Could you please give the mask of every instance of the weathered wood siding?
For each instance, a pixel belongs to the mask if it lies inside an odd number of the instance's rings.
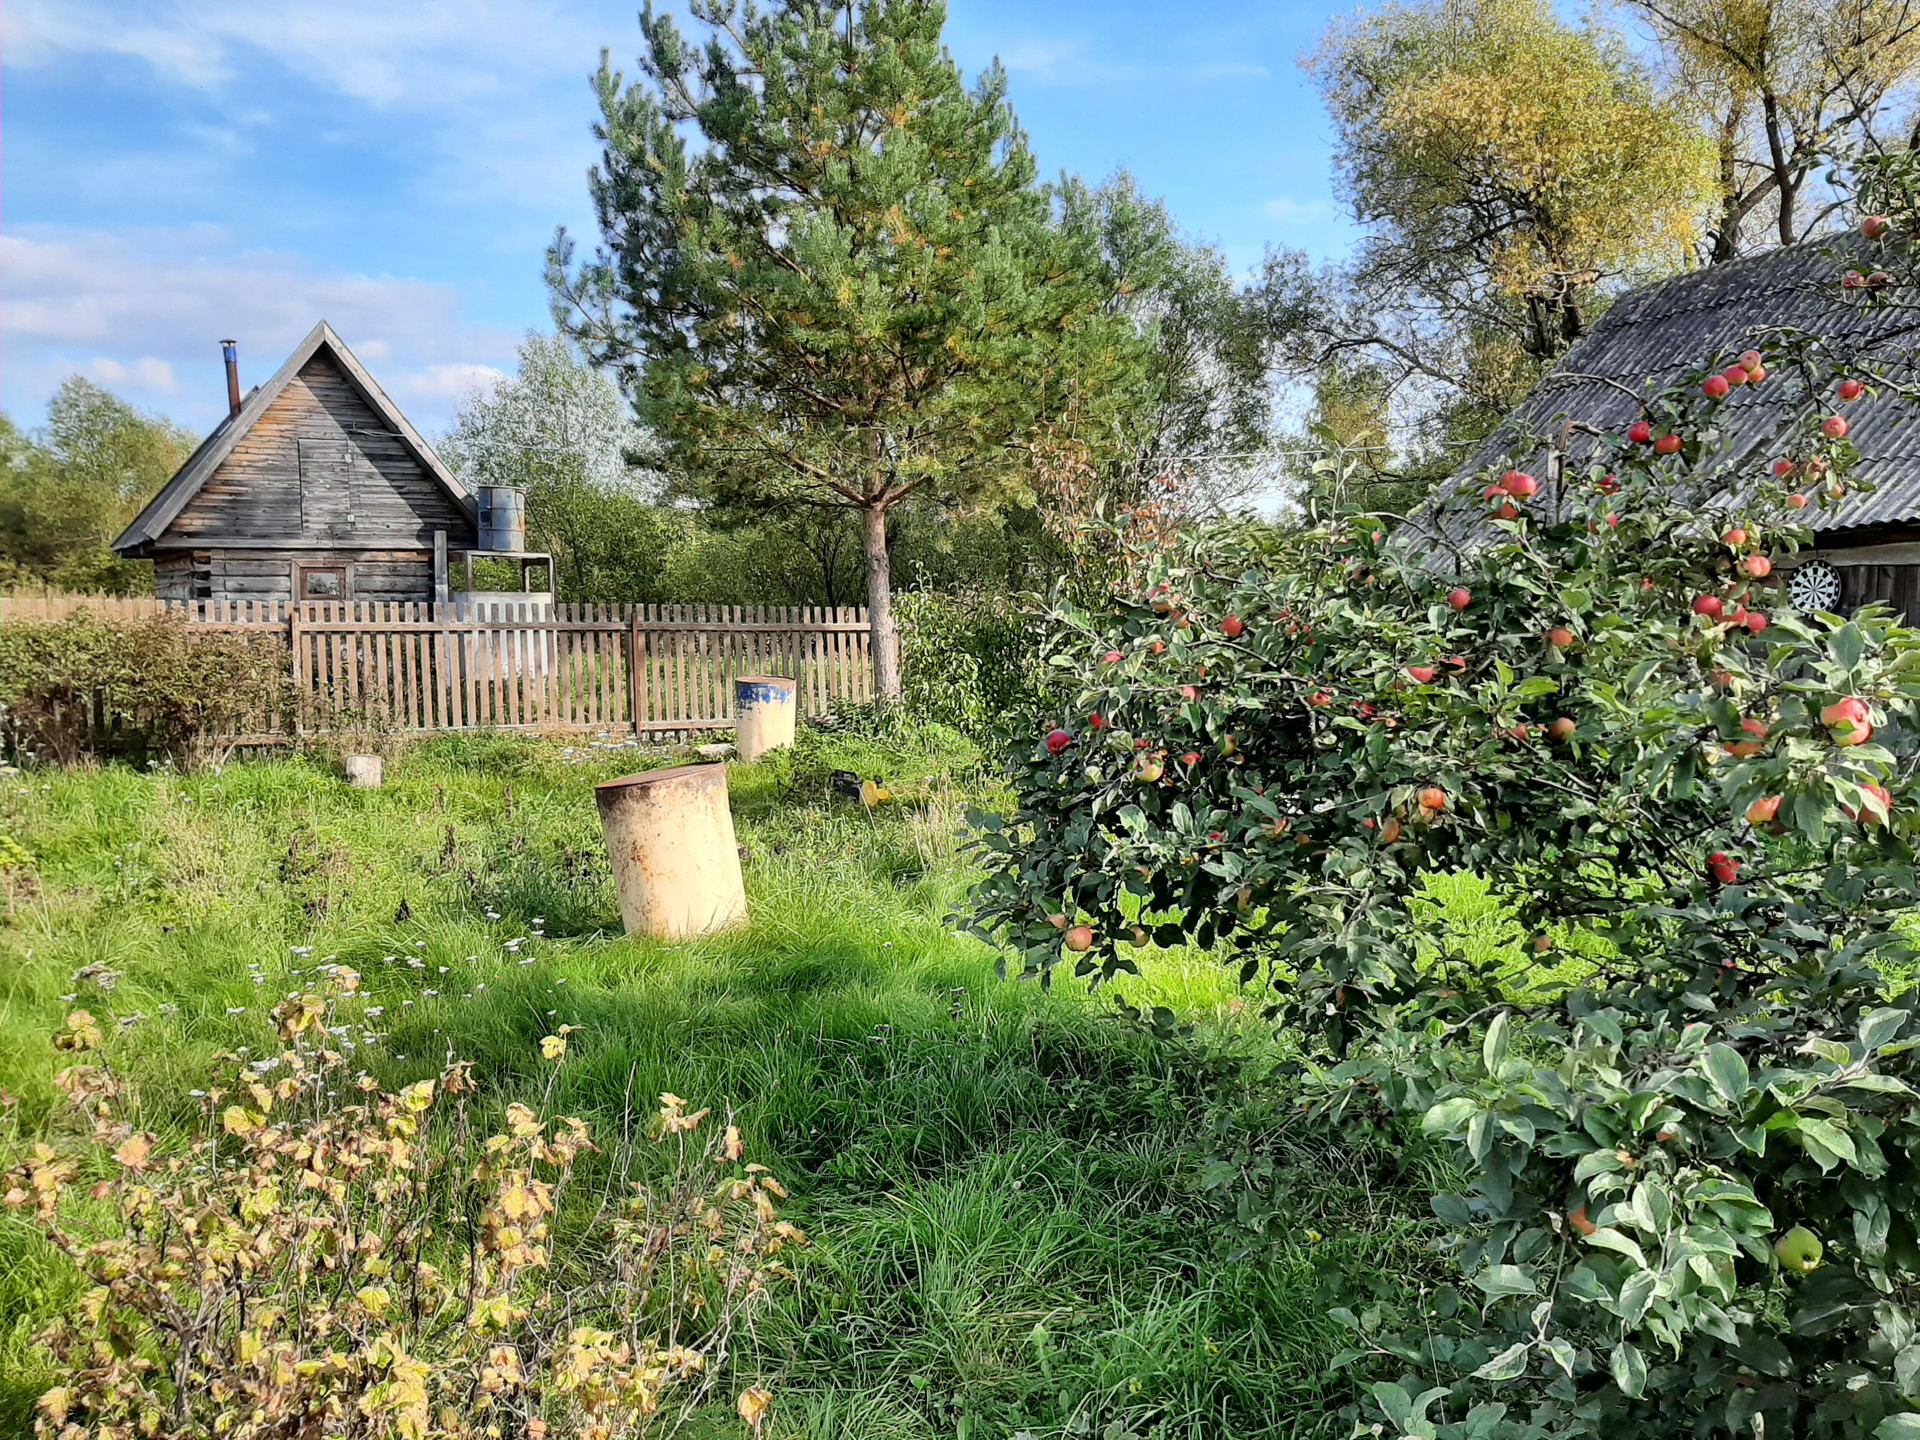
[[[173,522],[159,548],[226,548],[269,540],[287,548],[377,550],[431,547],[434,530],[443,528],[456,548],[476,540],[471,519],[411,455],[329,354],[317,353],[262,415]]]
[[[155,560],[155,597],[165,600],[217,600],[294,601],[296,577],[300,569],[337,567],[345,571],[346,588],[342,598],[386,602],[430,602],[434,597],[432,551],[328,548],[294,550],[221,548],[163,553]]]
[[[1844,552],[1831,552],[1824,557],[1833,564],[1841,581],[1840,612],[1850,613],[1859,606],[1876,601],[1887,604],[1911,623],[1920,617],[1920,564],[1845,564]]]

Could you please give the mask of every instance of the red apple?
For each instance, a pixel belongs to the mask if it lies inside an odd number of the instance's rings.
[[[1853,289],[1864,285],[1865,277],[1859,270],[1849,270],[1844,275],[1842,281],[1843,288]]]
[[[1103,717],[1096,712],[1089,715],[1088,719],[1089,725],[1093,728],[1103,728],[1106,722]]]
[[[1767,616],[1763,613],[1750,611],[1747,615],[1744,623],[1751,633],[1758,634],[1766,629],[1768,622]]]
[[[1230,638],[1238,638],[1244,631],[1244,624],[1237,615],[1229,614],[1223,620],[1220,627],[1223,634]]]
[[[1471,593],[1464,587],[1456,587],[1448,594],[1448,603],[1456,611],[1464,610],[1471,602]]]
[[[1509,472],[1508,477],[1503,477],[1509,494],[1522,499],[1532,496],[1538,489],[1538,482],[1532,475],[1521,472]]]
[[[1802,493],[1797,493],[1787,496],[1785,502],[1788,507],[1797,509],[1805,507],[1809,502],[1808,497]]]
[[[1157,638],[1149,642],[1147,647],[1150,654],[1157,655],[1162,654],[1166,649],[1165,642]]]
[[[1577,728],[1577,723],[1571,718],[1563,716],[1557,718],[1548,725],[1548,736],[1555,741],[1564,742],[1574,734]]]
[[[1065,949],[1075,952],[1085,952],[1092,947],[1094,936],[1091,928],[1084,925],[1076,925],[1066,931],[1063,942]]]
[[[1380,827],[1381,838],[1383,843],[1392,844],[1399,838],[1402,831],[1401,823],[1397,817],[1389,816]]]
[[[1763,368],[1763,358],[1759,350],[1749,349],[1741,353],[1738,364],[1750,374]]]
[[[1736,527],[1731,529],[1723,535],[1723,540],[1727,545],[1737,548],[1745,545],[1748,538],[1747,532],[1742,528]]]
[[[1848,422],[1844,416],[1834,415],[1826,418],[1821,425],[1822,434],[1831,439],[1838,439],[1843,438],[1847,435],[1849,427]]]
[[[1627,439],[1632,443],[1638,444],[1647,442],[1652,436],[1652,428],[1649,422],[1644,419],[1633,423],[1627,431]]]
[[[1766,724],[1758,719],[1749,717],[1741,721],[1741,730],[1754,738],[1750,740],[1741,741],[1726,747],[1729,754],[1742,758],[1746,758],[1759,753],[1764,746],[1759,742],[1764,740],[1768,732]]]
[[[1574,633],[1565,626],[1552,627],[1545,636],[1549,644],[1562,649],[1570,647],[1575,641]]]
[[[1888,233],[1891,228],[1891,222],[1888,217],[1881,215],[1870,215],[1863,219],[1860,226],[1860,232],[1867,240],[1878,240]]]
[[[1445,808],[1447,801],[1447,794],[1438,786],[1428,786],[1420,789],[1416,797],[1420,806],[1430,812],[1439,812]]]
[[[1183,763],[1189,766],[1193,766],[1201,761],[1202,757],[1198,752],[1191,751],[1183,753],[1180,758]]]
[[[1871,738],[1873,731],[1869,710],[1861,699],[1850,696],[1823,708],[1820,714],[1821,722],[1828,728],[1834,743],[1842,747],[1852,747],[1865,743]]]
[[[1529,730],[1527,725],[1523,722],[1512,727],[1509,733],[1514,740],[1524,741],[1528,738]]]
[[[1820,713],[1821,724],[1831,727],[1845,723],[1856,724],[1870,719],[1870,709],[1860,697],[1848,696],[1823,708]]]
[[[1501,505],[1495,512],[1497,518],[1505,520],[1515,519],[1520,512],[1510,501]]]
[[[1885,787],[1875,783],[1866,783],[1861,787],[1868,797],[1877,802],[1880,814],[1876,814],[1872,806],[1865,807],[1864,823],[1870,824],[1877,823],[1891,814],[1891,795]]]
[[[1749,374],[1745,367],[1737,363],[1720,372],[1730,386],[1745,385],[1749,380]]]
[[[1494,483],[1484,488],[1482,493],[1483,499],[1491,501],[1497,497],[1507,497],[1508,493],[1504,486]]]
[[[1447,663],[1456,669],[1463,671],[1467,666],[1467,660],[1461,656],[1449,657]]]
[[[1045,738],[1045,747],[1050,755],[1059,755],[1073,743],[1073,737],[1070,732],[1062,728],[1055,728],[1049,732]]]
[[[1107,664],[1119,663],[1124,658],[1122,652],[1115,650],[1110,650],[1102,656],[1102,663]]]
[[[1678,452],[1682,447],[1683,442],[1678,434],[1670,432],[1660,436],[1655,442],[1654,447],[1657,454],[1670,455]]]
[[[1798,467],[1793,460],[1784,457],[1773,461],[1772,472],[1776,477],[1784,478],[1793,474]]]
[[[1747,556],[1744,562],[1744,567],[1749,575],[1757,579],[1764,578],[1770,574],[1773,564],[1768,556],[1760,554]]]
[[[1773,822],[1780,808],[1783,798],[1777,794],[1756,799],[1746,810],[1746,819],[1750,824],[1758,826]]]
[[[1150,784],[1158,782],[1164,774],[1164,767],[1161,761],[1152,757],[1143,757],[1135,770],[1140,781]]]
[[[1885,271],[1876,270],[1867,276],[1866,283],[1869,289],[1881,289],[1891,282],[1891,276]]]
[[[1853,378],[1848,378],[1840,383],[1837,389],[1838,398],[1844,401],[1851,401],[1857,399],[1864,391],[1864,386],[1862,382]]]
[[[1197,700],[1199,692],[1197,687],[1189,684],[1179,687],[1179,692],[1183,698],[1189,701]]]
[[[1723,851],[1716,851],[1709,856],[1707,865],[1708,871],[1712,878],[1722,885],[1727,885],[1735,882],[1738,872],[1738,862]]]
[[[1723,612],[1723,603],[1719,597],[1705,594],[1696,597],[1692,603],[1692,610],[1696,614],[1717,620]]]
[[[1722,400],[1728,395],[1731,385],[1724,375],[1714,374],[1706,377],[1701,386],[1702,393],[1711,400]]]
[[[1430,666],[1410,666],[1405,669],[1407,674],[1418,683],[1423,685],[1431,682],[1436,674],[1435,668]]]

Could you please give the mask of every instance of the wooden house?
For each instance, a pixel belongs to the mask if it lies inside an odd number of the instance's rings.
[[[1594,444],[1579,424],[1618,435],[1639,415],[1639,398],[1719,354],[1736,353],[1772,329],[1812,334],[1908,383],[1914,382],[1920,348],[1920,314],[1911,295],[1893,295],[1875,305],[1840,284],[1847,269],[1875,270],[1879,263],[1863,241],[1810,242],[1686,273],[1633,291],[1617,300],[1454,475],[1456,483],[1512,462],[1549,480],[1561,468],[1584,470]],[[1889,389],[1845,408],[1862,458],[1854,474],[1870,484],[1831,508],[1804,511],[1816,544],[1797,555],[1785,575],[1788,598],[1799,608],[1847,612],[1868,601],[1882,601],[1920,622],[1920,406]],[[1831,395],[1811,395],[1791,373],[1780,373],[1758,388],[1735,390],[1717,418],[1736,466],[1757,476],[1776,458],[1783,433],[1814,406],[1832,406]],[[1472,526],[1479,508],[1453,500],[1451,484],[1427,514],[1426,524],[1459,541]]]
[[[476,503],[327,323],[320,322],[269,380],[241,399],[232,342],[226,343],[230,412],[112,546],[121,556],[154,560],[156,595],[161,599],[447,601],[449,551],[475,551],[480,544]]]

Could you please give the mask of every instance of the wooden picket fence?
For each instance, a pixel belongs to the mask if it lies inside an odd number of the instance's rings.
[[[547,731],[626,731],[649,738],[732,727],[735,678],[771,674],[795,678],[802,715],[819,715],[872,696],[870,636],[863,608],[656,606],[490,601],[463,606],[357,601],[161,601],[145,597],[0,597],[0,623],[59,620],[82,610],[108,619],[174,615],[191,624],[285,636],[293,680],[290,716],[261,718],[254,741],[350,729],[368,728],[414,733],[483,728]]]

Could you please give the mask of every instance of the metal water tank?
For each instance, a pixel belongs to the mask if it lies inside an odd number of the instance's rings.
[[[488,552],[519,553],[525,551],[525,491],[518,486],[480,486],[478,511],[480,550]]]

